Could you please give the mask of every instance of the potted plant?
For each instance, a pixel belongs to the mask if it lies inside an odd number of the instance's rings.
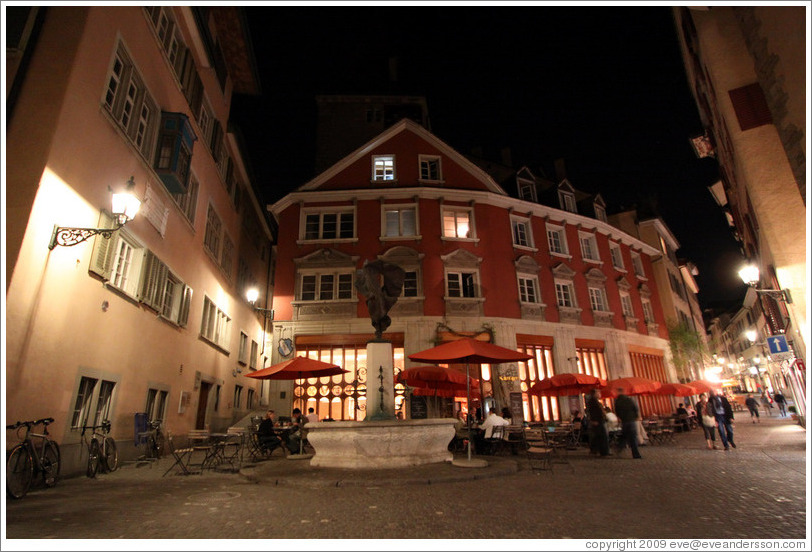
[[[797,411],[796,406],[792,405],[787,408],[788,413],[789,412],[792,419],[797,421],[798,419]]]

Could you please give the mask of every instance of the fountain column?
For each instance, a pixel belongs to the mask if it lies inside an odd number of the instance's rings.
[[[366,417],[366,421],[378,421],[395,420],[394,378],[393,349],[390,341],[382,339],[375,339],[367,342]]]

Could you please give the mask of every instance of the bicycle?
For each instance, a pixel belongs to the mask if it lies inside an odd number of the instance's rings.
[[[88,451],[88,463],[86,471],[87,477],[94,478],[101,467],[102,472],[111,472],[116,470],[118,466],[118,455],[116,443],[113,438],[108,435],[111,428],[111,424],[108,420],[104,420],[101,425],[95,426],[83,426],[81,436],[87,447]],[[91,430],[91,435],[89,439],[84,438],[87,430]],[[100,433],[97,429],[101,429]]]
[[[149,422],[148,421],[149,430],[143,434],[146,438],[144,458],[159,460],[163,455],[165,448],[165,438],[161,428],[162,420],[154,420]]]
[[[58,444],[49,437],[47,426],[55,420],[51,418],[44,418],[39,420],[20,422],[6,426],[6,430],[15,430],[20,441],[11,451],[7,461],[6,482],[7,494],[16,499],[23,498],[28,491],[33,481],[35,472],[42,473],[43,481],[46,487],[53,487],[59,479],[60,467],[60,453]],[[31,428],[43,424],[43,433],[32,433]],[[32,437],[40,439],[39,448],[34,442]],[[25,428],[24,435],[20,435],[21,428]]]

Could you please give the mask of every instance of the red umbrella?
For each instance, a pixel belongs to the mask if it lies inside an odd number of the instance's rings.
[[[336,365],[301,356],[298,356],[293,359],[282,362],[255,372],[249,372],[244,376],[259,379],[284,380],[291,380],[330,376],[346,373],[349,371]]]
[[[617,389],[623,389],[625,395],[640,395],[651,394],[661,387],[662,383],[651,379],[639,377],[625,377],[608,381],[606,385],[601,388],[602,397],[607,398],[617,397]]]
[[[465,386],[467,376],[459,371],[438,366],[420,366],[407,369],[400,372],[397,377],[398,382],[414,387],[432,387],[434,383],[450,383]],[[471,378],[472,385],[478,385],[478,380]]]
[[[458,397],[467,397],[467,386],[463,385],[457,385],[451,384],[451,385],[440,387],[417,387],[412,390],[412,395],[421,396],[432,396],[453,398]],[[480,392],[476,389],[472,389],[471,394],[473,398],[480,398]]]
[[[606,385],[606,381],[591,375],[576,373],[565,373],[563,374],[557,374],[539,381],[532,385],[529,392],[535,394],[546,396],[568,396],[581,394],[592,389],[601,387]]]
[[[508,362],[531,360],[532,356],[527,354],[470,338],[462,338],[407,356],[410,360],[418,362],[441,363],[465,363],[468,380],[467,399],[469,406],[471,403],[469,363],[482,364],[496,364]],[[467,456],[469,465],[471,462],[471,436],[470,417],[468,417],[468,429],[469,435]]]
[[[665,383],[652,394],[659,395],[669,395],[686,397],[698,394],[698,392],[696,388],[689,384],[673,383]]]
[[[707,393],[711,390],[721,390],[722,386],[721,382],[712,382],[708,380],[694,380],[686,384],[694,388],[697,392],[702,393]]]

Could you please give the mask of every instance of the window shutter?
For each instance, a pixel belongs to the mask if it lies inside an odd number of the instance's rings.
[[[188,286],[184,286],[183,295],[178,318],[178,324],[183,327],[187,327],[189,313],[191,302],[193,290]]]
[[[109,239],[100,234],[96,236],[90,264],[89,271],[97,274],[105,280],[109,280],[112,272],[114,244],[116,240],[116,234],[113,234]],[[113,228],[114,226],[112,217],[106,213],[100,212],[99,228]]]
[[[772,117],[761,86],[757,82],[746,86],[735,89],[729,91],[729,95],[742,131],[772,123]]]
[[[150,251],[146,251],[141,281],[142,285],[139,299],[144,303],[154,309],[160,311],[162,306],[163,292],[168,273],[168,269],[164,263]]]

